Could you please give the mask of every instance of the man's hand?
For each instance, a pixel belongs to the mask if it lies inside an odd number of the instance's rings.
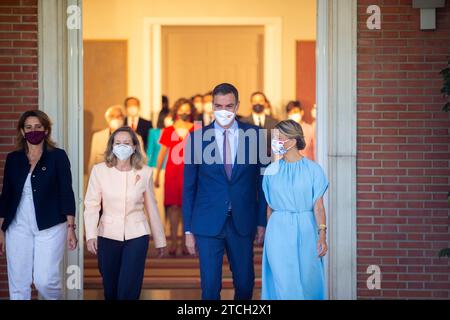
[[[196,255],[197,251],[196,249],[196,245],[195,238],[193,234],[186,234],[185,237],[185,241],[186,247],[190,255]]]
[[[91,239],[87,241],[87,248],[89,252],[95,255],[97,254],[97,238],[93,239]]]
[[[264,242],[265,234],[265,227],[259,226],[257,228],[256,242],[258,246],[262,246]]]

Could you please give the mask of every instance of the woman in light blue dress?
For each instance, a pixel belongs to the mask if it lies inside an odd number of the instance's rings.
[[[302,129],[300,125],[293,120],[279,122],[272,143],[272,148],[275,154],[283,157],[279,160],[273,163],[267,168],[263,181],[263,188],[268,205],[268,212],[269,218],[266,232],[262,264],[262,292],[261,296],[263,300],[325,300],[325,279],[323,259],[327,251],[326,234],[326,217],[322,198],[328,187],[328,182],[322,169],[318,164],[302,156],[300,152],[305,146]]]

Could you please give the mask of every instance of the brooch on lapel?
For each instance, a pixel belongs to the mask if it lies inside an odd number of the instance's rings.
[[[46,166],[42,167],[42,171],[46,171],[48,169],[45,167]]]

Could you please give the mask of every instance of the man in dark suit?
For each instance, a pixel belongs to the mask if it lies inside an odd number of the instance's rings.
[[[272,154],[271,153],[271,131],[278,124],[278,120],[269,115],[265,114],[265,109],[268,103],[268,100],[263,92],[254,92],[251,96],[252,114],[249,116],[241,119],[242,122],[248,123],[259,127],[265,129],[267,136],[267,145],[268,155]]]
[[[199,254],[201,278],[202,298],[206,300],[220,300],[223,256],[226,251],[232,272],[235,291],[235,299],[242,300],[252,299],[254,283],[253,243],[256,235],[257,242],[262,245],[266,223],[266,201],[262,189],[262,169],[269,160],[266,156],[265,143],[259,143],[260,137],[264,139],[258,127],[236,121],[235,116],[239,106],[238,93],[235,87],[229,84],[222,84],[213,89],[213,104],[215,119],[213,123],[190,134],[186,142],[184,170],[183,207],[184,230],[186,235],[186,246],[190,254]]]
[[[144,143],[145,150],[147,150],[147,145],[149,130],[153,128],[151,121],[144,119],[139,116],[140,110],[140,102],[138,98],[134,97],[129,97],[125,99],[124,105],[126,110],[127,116],[125,120],[125,124],[133,129],[136,133],[140,135]]]

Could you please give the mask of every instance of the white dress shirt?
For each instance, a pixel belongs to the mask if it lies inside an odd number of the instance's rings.
[[[234,164],[238,148],[239,134],[239,127],[236,121],[236,119],[233,124],[228,130],[228,135],[230,148],[231,152],[232,164],[234,167]],[[219,149],[221,155],[221,159],[223,159],[223,151],[224,133],[225,129],[218,124],[217,121],[214,122],[215,136]]]
[[[136,131],[139,121],[139,117],[127,117],[127,126],[131,128],[134,128]]]
[[[263,128],[265,123],[265,119],[266,115],[264,113],[260,114],[252,113],[253,119],[255,125],[260,127]]]

